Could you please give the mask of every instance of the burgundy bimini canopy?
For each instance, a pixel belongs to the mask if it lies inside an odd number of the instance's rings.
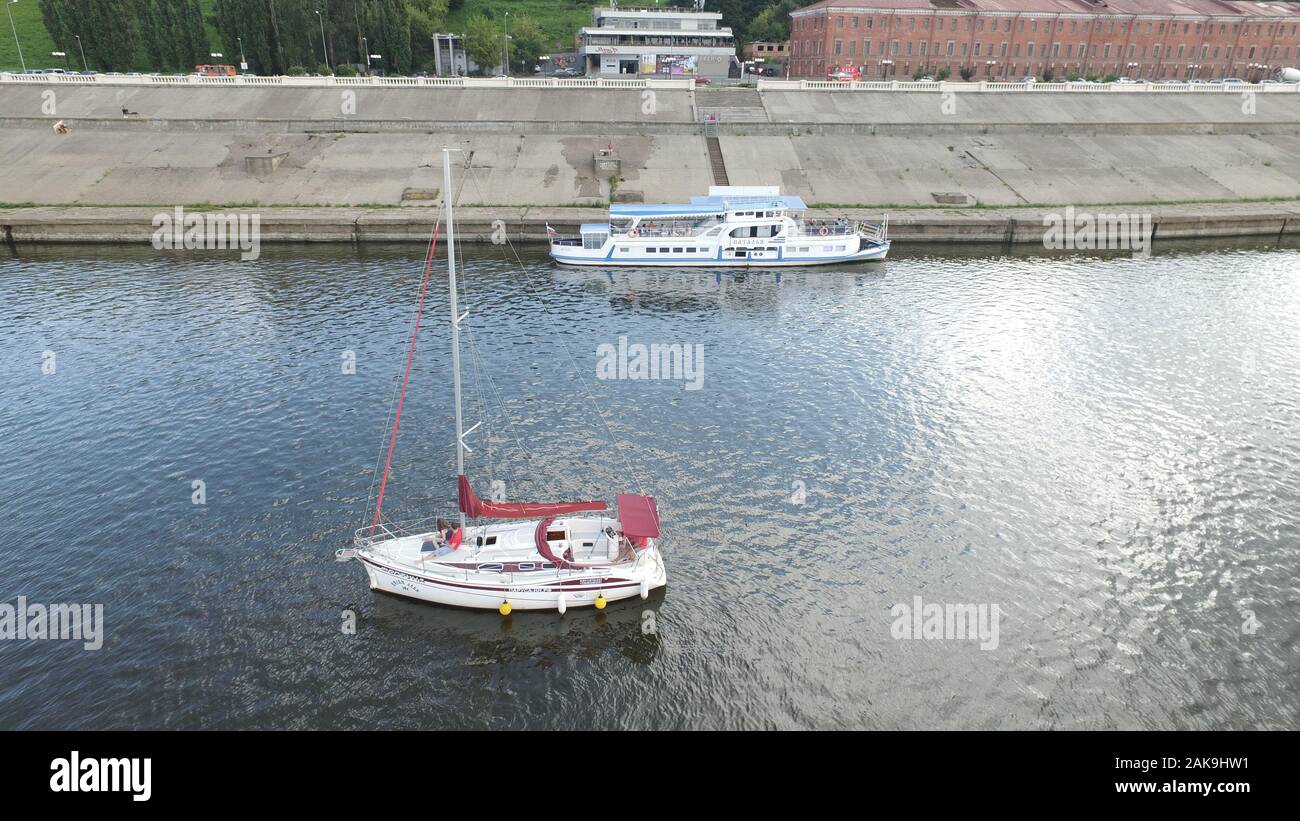
[[[630,537],[639,537],[656,538],[660,535],[659,518],[655,497],[630,494],[617,494],[617,505],[620,523],[623,533]]]
[[[543,503],[503,503],[480,500],[473,491],[465,475],[459,475],[458,480],[458,494],[460,511],[472,518],[484,517],[503,518],[530,518],[538,516],[549,516],[584,511],[599,511],[608,509],[606,503],[599,501],[586,501]]]

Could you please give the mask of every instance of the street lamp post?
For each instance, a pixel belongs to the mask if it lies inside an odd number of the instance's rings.
[[[986,60],[986,79],[992,79],[993,72],[993,68],[996,64],[996,60]]]
[[[78,44],[79,49],[83,62],[83,71],[89,71],[85,55],[84,48],[82,41],[79,35],[73,35]]]
[[[21,46],[16,28],[11,11],[8,7],[18,2],[18,0],[9,0],[6,4],[6,11],[8,15],[20,60],[22,71],[26,74],[26,70],[25,60],[22,53]]]
[[[1200,68],[1199,64],[1188,64],[1189,74],[1188,78],[1189,82],[1196,79],[1196,74],[1199,68]]]
[[[237,42],[240,54],[240,67],[241,71],[247,71],[247,63],[244,51],[242,45],[242,37],[237,37]]]
[[[371,66],[367,38],[363,36],[362,39],[363,51],[365,55],[367,72],[369,75]]]
[[[322,51],[324,60],[324,64],[332,73],[332,68],[330,65],[326,46],[324,25],[323,24],[323,16],[320,10],[314,10],[320,21],[320,29],[322,40]]]
[[[1135,73],[1135,69],[1140,65],[1136,62],[1129,62],[1127,65],[1128,73],[1131,75]],[[1132,77],[1130,75],[1130,79],[1137,79]]]
[[[505,12],[503,20],[503,44],[505,56],[504,67],[504,75],[510,76],[509,55],[509,45],[510,37],[508,32],[509,12]]]

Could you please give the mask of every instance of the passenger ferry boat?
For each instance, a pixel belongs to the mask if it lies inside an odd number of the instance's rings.
[[[803,217],[807,207],[799,196],[782,196],[776,186],[711,186],[708,195],[692,197],[690,204],[611,204],[608,223],[582,224],[579,236],[561,236],[547,225],[551,259],[566,265],[621,267],[786,267],[883,261],[890,247],[887,215],[878,225],[841,218],[834,220],[811,220]]]

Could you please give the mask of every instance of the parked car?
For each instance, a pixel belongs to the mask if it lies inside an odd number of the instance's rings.
[[[712,81],[708,78],[704,77],[695,77],[693,82],[697,85],[710,85]]]
[[[1120,77],[1115,80],[1114,83],[1119,84],[1136,84],[1140,82],[1135,79],[1127,77]]]
[[[1245,81],[1239,78],[1225,78],[1218,82],[1222,84],[1229,85],[1248,84]]]

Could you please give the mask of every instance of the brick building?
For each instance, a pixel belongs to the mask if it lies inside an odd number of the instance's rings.
[[[917,73],[932,74],[946,68],[955,80],[963,67],[973,70],[972,79],[1017,79],[1030,75],[1041,77],[1049,67],[1057,80],[1068,76],[1123,77],[1159,81],[1237,77],[1254,81],[1300,61],[1300,4],[1233,0],[826,0],[791,13],[791,78],[824,79],[839,67],[857,66],[863,79],[906,79]]]

